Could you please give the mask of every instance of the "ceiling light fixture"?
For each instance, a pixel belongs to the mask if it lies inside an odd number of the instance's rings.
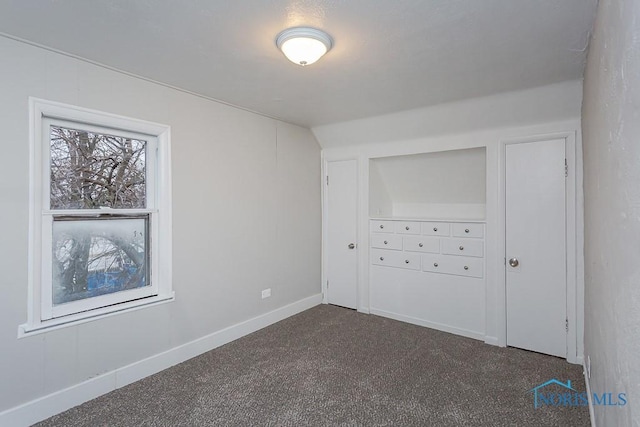
[[[285,30],[278,34],[276,41],[278,47],[291,62],[303,66],[313,64],[332,48],[333,42],[330,36],[326,33],[318,29],[307,27],[293,27]]]

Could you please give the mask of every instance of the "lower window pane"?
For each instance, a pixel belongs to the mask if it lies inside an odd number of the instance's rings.
[[[53,304],[56,305],[142,287],[149,285],[148,262],[148,216],[132,218],[113,217],[92,219],[56,218],[53,223]]]

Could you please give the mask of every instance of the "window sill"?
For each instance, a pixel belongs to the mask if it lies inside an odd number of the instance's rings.
[[[113,316],[167,303],[171,302],[175,300],[175,294],[172,292],[171,294],[154,296],[142,300],[132,301],[115,306],[103,308],[45,321],[41,323],[25,323],[18,326],[18,338],[23,338],[37,335],[51,331],[73,326]]]

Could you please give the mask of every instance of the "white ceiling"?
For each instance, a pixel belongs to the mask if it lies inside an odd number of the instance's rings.
[[[113,67],[287,121],[308,127],[428,106],[451,101],[582,78],[589,32],[594,18],[597,0],[196,0],[95,0],[0,0],[0,32],[60,50]],[[275,47],[275,36],[284,28],[306,24],[323,29],[334,37],[335,47],[316,64],[303,68],[288,62]]]

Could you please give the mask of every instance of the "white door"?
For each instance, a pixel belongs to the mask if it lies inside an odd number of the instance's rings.
[[[352,160],[328,162],[327,199],[326,213],[327,217],[327,266],[326,270],[327,286],[327,303],[357,309],[357,252],[356,248],[357,236],[357,160]]]
[[[565,139],[513,144],[506,145],[506,263],[507,345],[562,357],[567,356],[566,329],[566,218],[565,195]]]

